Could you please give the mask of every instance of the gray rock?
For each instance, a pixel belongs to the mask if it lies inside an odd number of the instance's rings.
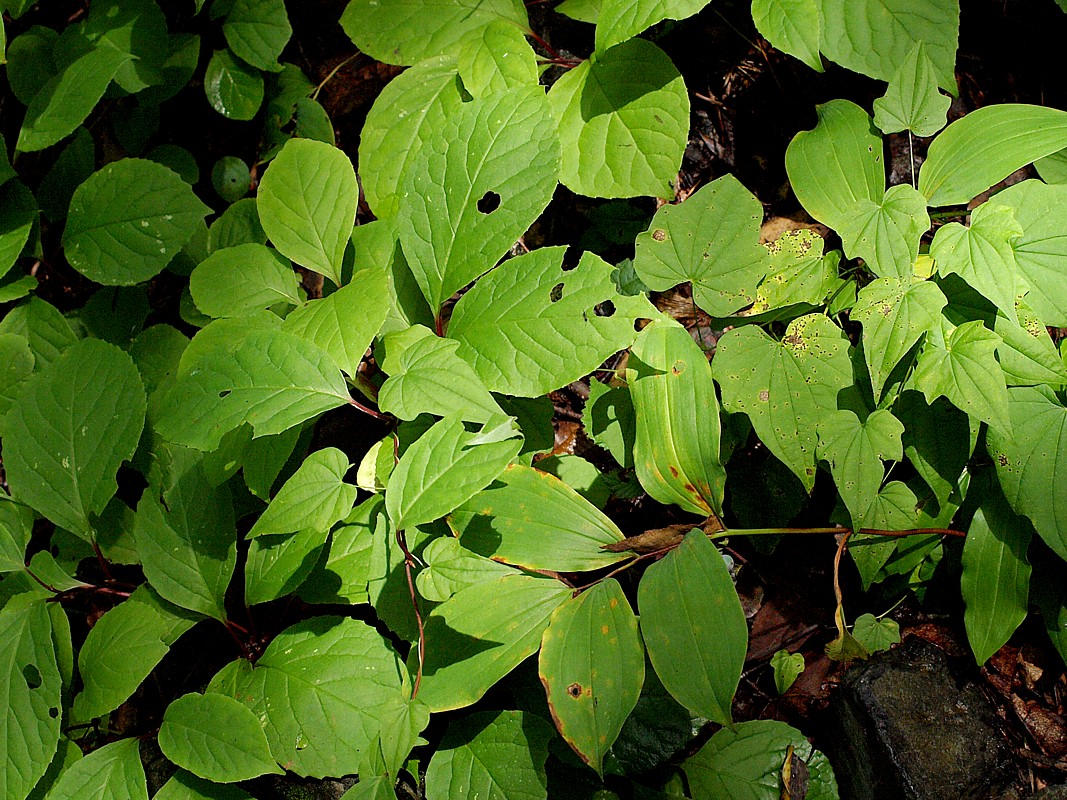
[[[901,646],[848,670],[831,705],[831,737],[824,748],[834,767],[841,789],[841,797],[853,800],[990,800],[1002,797],[1017,773],[1009,749],[998,732],[995,711],[975,683],[952,668],[944,651],[921,639],[910,636]]]

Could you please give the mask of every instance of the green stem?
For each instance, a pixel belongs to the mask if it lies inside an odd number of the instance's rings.
[[[746,529],[726,529],[710,534],[710,538],[719,539],[731,536],[751,536],[805,534],[837,534],[852,533],[852,529],[840,527],[819,527],[815,528],[768,528]],[[896,531],[868,528],[860,528],[854,532],[866,535],[876,535],[894,537],[902,537],[918,535],[944,535],[958,537],[966,537],[965,532],[941,528],[930,528]]]

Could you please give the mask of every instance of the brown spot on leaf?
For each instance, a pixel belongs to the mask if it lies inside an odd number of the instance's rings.
[[[678,469],[672,465],[668,465],[668,468],[671,474],[674,478],[678,478],[680,474]]]
[[[761,390],[758,396],[760,401],[765,402],[769,401],[769,390]]]
[[[580,697],[582,693],[582,686],[576,682],[571,684],[567,687],[567,691],[570,696],[574,698]]]
[[[652,237],[655,241],[660,242],[664,241],[666,238],[666,230],[657,228],[652,232]]]

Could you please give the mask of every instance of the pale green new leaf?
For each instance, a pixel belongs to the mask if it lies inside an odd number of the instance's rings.
[[[457,592],[479,583],[496,580],[514,572],[511,568],[466,549],[456,538],[441,536],[430,542],[422,553],[421,558],[427,566],[419,572],[416,579],[416,585],[422,597],[433,602],[444,602]]]
[[[246,422],[252,425],[257,436],[281,433],[322,412],[349,403],[351,399],[345,381],[330,356],[316,346],[290,333],[260,328],[244,328],[225,338],[212,339],[210,345],[198,348],[197,341],[210,327],[195,336],[186,353],[173,387],[162,400],[157,430],[165,439],[202,450],[214,450],[225,434]]]
[[[869,508],[876,498],[885,474],[883,459],[898,462],[903,458],[901,436],[905,428],[889,411],[881,409],[872,413],[862,422],[852,410],[840,410],[824,417],[817,427],[819,437],[818,456],[828,462],[839,493],[854,521],[854,525],[865,518]]]
[[[26,561],[26,551],[31,539],[34,517],[30,508],[10,500],[6,495],[0,495],[0,573],[18,572],[24,569]]]
[[[818,72],[824,71],[819,52],[821,24],[819,5],[816,0],[752,0],[752,17],[757,30],[776,48],[795,57]]]
[[[859,201],[867,200],[875,204],[882,203],[885,183],[881,136],[873,127],[871,119],[863,109],[848,100],[834,100],[817,107],[818,123],[815,129],[798,133],[789,144],[785,157],[786,169],[793,192],[811,216],[836,231],[848,224]]]
[[[790,654],[786,649],[780,649],[769,659],[774,673],[775,686],[779,695],[785,694],[805,669],[805,661],[803,653],[799,652]]]
[[[48,794],[47,800],[148,800],[147,782],[139,753],[139,740],[135,738],[124,738],[95,750],[69,767],[62,775]]]
[[[687,141],[690,105],[683,78],[669,58],[657,45],[635,38],[593,56],[561,77],[552,87],[548,97],[558,123],[562,148],[561,181],[576,193],[593,197],[671,196]]]
[[[1043,181],[1048,184],[1062,184],[1067,183],[1067,150],[1060,150],[1034,162],[1034,166]]]
[[[1054,108],[1021,104],[996,104],[981,108],[952,123],[932,142],[919,174],[919,191],[925,195],[930,206],[946,206],[966,203],[1019,168],[1067,147],[1067,112]]]
[[[726,175],[701,188],[679,205],[665,205],[657,211],[648,230],[637,237],[634,270],[648,288],[657,291],[667,290],[684,281],[692,282],[695,302],[707,313],[716,317],[724,317],[751,303],[755,297],[756,286],[766,273],[769,265],[765,249],[760,246],[760,227],[763,217],[763,206],[734,176]]]
[[[92,518],[100,514],[118,488],[116,474],[122,462],[132,457],[144,426],[146,403],[144,388],[132,359],[118,348],[98,340],[84,340],[66,350],[62,356],[24,383],[5,421],[4,465],[13,495],[60,526],[88,539],[92,538]]]
[[[405,420],[412,420],[424,412],[440,417],[455,412],[465,421],[483,423],[504,413],[469,362],[457,354],[460,342],[439,337],[423,326],[414,326],[405,330],[392,333],[384,338],[385,357],[381,362],[381,368],[389,376],[378,392],[379,409]]]
[[[917,41],[902,64],[898,68],[890,80],[886,94],[874,101],[874,118],[876,126],[886,134],[907,130],[921,137],[931,136],[945,126],[951,99],[939,93],[934,65],[927,53],[923,41]]]
[[[292,29],[289,23],[284,0],[236,0],[232,4],[222,27],[227,43],[234,54],[252,66],[262,70],[278,72],[283,68],[277,61],[292,34]]]
[[[859,292],[857,301],[849,317],[863,325],[864,356],[870,373],[876,402],[880,397],[883,387],[897,364],[911,349],[923,334],[940,324],[941,310],[948,304],[945,296],[934,283],[906,277],[902,278],[888,277],[873,281]]]
[[[296,590],[312,572],[327,541],[328,533],[322,529],[308,528],[292,534],[259,536],[250,541],[245,568],[245,603],[250,606],[279,598]]]
[[[71,265],[87,277],[105,285],[131,285],[145,281],[159,273],[187,243],[210,209],[197,198],[191,187],[170,169],[152,161],[130,158],[109,163],[77,188],[71,200],[66,227],[63,234],[64,251]]]
[[[461,42],[458,57],[458,70],[465,90],[476,98],[513,88],[536,85],[538,81],[538,68],[536,55],[526,39],[522,29],[511,23],[499,19],[492,21],[485,27],[472,33]]]
[[[129,698],[169,650],[171,645],[196,622],[197,618],[162,599],[148,585],[142,585],[128,599],[104,614],[90,630],[78,655],[79,672],[85,686],[75,699],[71,715],[78,721],[84,722],[114,710]]]
[[[852,629],[852,634],[856,641],[870,654],[887,650],[893,645],[898,644],[901,640],[898,623],[890,618],[880,619],[868,613],[862,615],[855,620]]]
[[[579,572],[597,569],[625,559],[627,554],[607,552],[600,547],[622,541],[624,535],[608,517],[555,476],[521,464],[511,464],[504,469],[497,482],[475,495],[449,515],[448,521],[465,548],[494,560],[528,569]]]
[[[912,275],[921,237],[931,227],[924,197],[907,183],[889,188],[880,202],[862,198],[850,209],[838,229],[847,257],[861,257],[877,276],[905,279]]]
[[[194,301],[201,312],[216,318],[245,316],[283,302],[294,306],[302,304],[299,294],[300,282],[289,261],[270,248],[257,243],[248,243],[216,250],[195,268],[190,276],[190,288]]]
[[[21,254],[28,240],[34,223],[38,217],[37,203],[29,189],[19,179],[5,182],[0,189],[0,277],[6,275]]]
[[[343,480],[351,466],[346,455],[337,448],[329,447],[315,452],[306,457],[298,469],[285,483],[247,534],[249,538],[267,534],[284,534],[309,529],[320,532],[323,541],[331,526],[350,512],[356,500],[357,488]]]
[[[561,605],[554,613],[549,626],[543,635],[538,664],[541,681],[545,686],[550,710],[563,738],[590,767],[603,775],[603,759],[618,736],[624,723],[640,697],[645,671],[644,648],[638,630],[638,622],[618,582],[611,578]]]
[[[643,295],[628,297],[619,294],[612,279],[610,266],[593,253],[584,253],[575,269],[562,270],[564,247],[543,248],[509,260],[480,280],[456,305],[447,334],[461,344],[457,354],[471,365],[489,390],[524,397],[537,397],[579,379],[592,371],[620,348],[630,345],[636,336],[633,323],[639,318],[656,316],[656,311]]]
[[[521,0],[393,0],[383,3],[378,0],[351,0],[341,17],[340,23],[345,32],[361,51],[375,59],[390,64],[411,65],[432,57],[455,52],[461,40],[496,20],[505,21],[524,30],[529,28],[526,11]]]
[[[1067,411],[1049,387],[1024,387],[1008,389],[1012,437],[992,428],[988,432],[988,448],[1005,495],[1015,511],[1030,518],[1042,539],[1062,558],[1067,557]]]
[[[273,760],[260,719],[247,707],[233,698],[217,693],[198,694],[194,692],[176,699],[167,707],[158,735],[159,748],[170,761],[200,777],[213,781],[227,783],[250,779],[265,774],[280,774],[284,772]]]
[[[425,621],[426,657],[422,684],[418,697],[434,712],[466,707],[476,702],[498,681],[539,648],[543,632],[547,628],[553,611],[572,595],[572,590],[558,581],[527,575],[516,574],[468,587],[434,609]],[[413,647],[409,660],[415,661],[417,656]]]
[[[818,0],[822,19],[822,34],[821,49],[824,55],[840,65],[878,80],[889,81],[906,61],[916,41],[923,43],[934,68],[934,76],[939,87],[956,95],[955,65],[959,26],[959,0]]]
[[[747,326],[728,332],[719,340],[712,370],[722,390],[723,407],[728,411],[747,413],[760,440],[798,476],[808,491],[814,486],[817,436],[814,428],[824,416],[837,410],[837,393],[853,384],[847,337],[827,317],[813,313],[790,322],[783,340],[777,342],[755,326]]]
[[[553,735],[551,725],[533,713],[520,711],[479,712],[452,723],[428,765],[425,778],[427,800],[467,800],[472,797],[490,800],[544,800],[547,796],[547,780],[545,765],[549,752],[548,744]]]
[[[732,725],[731,703],[742,673],[748,638],[745,616],[726,565],[719,551],[699,527],[687,534],[679,546],[648,568],[638,587],[640,626],[652,665],[667,691],[693,714],[727,725]]]
[[[756,315],[769,310],[798,304],[819,305],[842,283],[837,273],[840,260],[840,251],[822,252],[824,241],[818,234],[808,228],[783,233],[777,240],[767,243],[764,248],[769,255],[766,278],[760,283],[752,307],[744,312],[742,316]]]
[[[438,118],[405,174],[398,218],[400,239],[411,271],[435,314],[450,296],[489,269],[514,245],[547,206],[556,186],[559,167],[559,144],[548,103],[540,86],[508,90],[466,103],[445,118]]]
[[[4,762],[0,770],[0,796],[23,799],[44,774],[56,752],[61,722],[61,681],[53,635],[53,628],[44,599],[24,595],[8,602],[0,613],[0,693],[5,699],[5,721],[0,727],[0,752],[4,752]]]
[[[484,430],[479,434],[466,432],[460,415],[454,413],[436,423],[404,452],[390,476],[390,489],[386,495],[386,508],[393,525],[401,530],[441,518],[456,508],[492,482],[518,453],[523,441],[515,429],[502,421],[498,429],[502,438],[479,443],[479,439],[492,431]]]
[[[264,173],[257,195],[257,205],[262,226],[274,246],[285,256],[300,265],[326,276],[337,286],[341,285],[341,261],[354,225],[358,195],[358,187],[354,170],[348,156],[332,145],[314,140],[294,138],[287,142]]]
[[[711,368],[704,353],[684,328],[673,320],[661,319],[644,328],[632,347],[626,377],[635,411],[636,425],[634,460],[637,476],[645,490],[659,502],[676,504],[688,511],[706,516],[721,514],[726,476],[719,459],[720,421]]]
[[[693,16],[708,4],[711,0],[601,0],[597,23],[595,43],[597,51],[603,52],[616,45],[631,39],[655,24],[667,19],[678,20]]]
[[[1011,435],[1012,427],[1008,406],[1008,395],[1004,374],[993,354],[1000,343],[1000,337],[977,321],[967,322],[953,329],[946,320],[942,320],[940,335],[934,339],[929,338],[919,357],[913,378],[915,387],[923,391],[928,403],[940,396],[944,396],[969,415],[988,424],[1002,433]]]
[[[936,260],[938,272],[942,275],[956,273],[1012,320],[1016,320],[1015,299],[1022,288],[1018,279],[1012,241],[1023,234],[1023,229],[1016,219],[1011,208],[987,201],[973,211],[969,228],[953,221],[939,228],[930,247],[930,255]]]

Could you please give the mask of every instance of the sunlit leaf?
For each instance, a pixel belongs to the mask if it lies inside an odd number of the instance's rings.
[[[215,318],[241,316],[268,308],[279,303],[300,305],[299,280],[290,263],[266,246],[254,242],[216,250],[195,268],[190,277],[190,287],[194,300],[201,311]]]
[[[752,7],[753,21],[760,33],[776,48],[797,58],[817,72],[824,71],[819,53],[821,20],[819,5],[815,0],[754,0]]]
[[[818,456],[828,462],[839,493],[855,523],[865,518],[870,505],[874,502],[885,475],[883,460],[898,462],[904,458],[901,437],[905,427],[888,411],[881,409],[872,413],[862,422],[852,410],[840,410],[825,416],[818,426],[819,441]]]
[[[889,188],[881,200],[861,199],[850,209],[851,213],[843,219],[839,231],[848,257],[862,257],[873,272],[881,277],[895,277],[903,280],[911,276],[922,235],[929,230],[930,222],[924,197],[908,184],[902,184]]]
[[[710,2],[709,0],[601,0],[597,23],[595,44],[598,51],[602,52],[615,45],[631,39],[653,25],[666,19],[680,20],[694,15]]]
[[[350,467],[347,456],[335,447],[321,449],[307,456],[296,471],[279,490],[266,509],[246,535],[252,537],[268,534],[283,534],[308,529],[319,531],[324,539],[331,526],[350,512],[356,500],[357,488],[343,480]]]
[[[48,800],[127,800],[148,800],[147,781],[139,753],[139,740],[135,738],[124,738],[99,748],[73,764],[59,779],[48,794]]]
[[[884,96],[874,101],[874,122],[882,132],[888,134],[906,130],[920,137],[930,137],[945,126],[951,99],[940,94],[938,90],[935,65],[926,52],[926,47],[922,41],[917,41],[902,64],[898,68],[889,82],[888,90]]]
[[[230,48],[239,58],[256,68],[276,72],[282,69],[278,59],[292,33],[283,0],[235,0],[230,7],[222,27],[223,33]]]

